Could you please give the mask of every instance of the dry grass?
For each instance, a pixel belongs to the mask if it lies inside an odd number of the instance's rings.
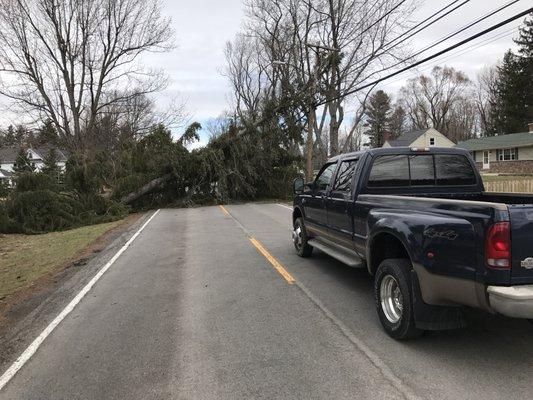
[[[0,300],[22,289],[30,287],[40,278],[73,260],[86,248],[107,232],[120,225],[125,221],[117,221],[109,223],[89,226],[62,232],[56,232],[39,235],[0,235]]]

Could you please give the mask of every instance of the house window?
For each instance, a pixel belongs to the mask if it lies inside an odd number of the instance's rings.
[[[497,152],[497,160],[500,161],[508,161],[517,160],[518,158],[518,149],[516,148],[512,148],[508,149],[498,149]]]
[[[435,146],[435,138],[433,137],[432,136],[429,140],[429,146]]]

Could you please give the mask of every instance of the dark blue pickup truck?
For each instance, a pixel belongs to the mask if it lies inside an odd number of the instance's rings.
[[[424,331],[456,328],[464,325],[463,307],[471,307],[518,318],[533,319],[533,196],[485,192],[482,181],[468,152],[461,149],[421,148],[376,149],[341,155],[330,159],[321,169],[313,182],[305,184],[301,178],[294,181],[293,240],[297,253],[304,258],[310,256],[314,247],[353,267],[365,267],[373,277],[376,306],[380,321],[388,334],[397,339],[415,338]]]

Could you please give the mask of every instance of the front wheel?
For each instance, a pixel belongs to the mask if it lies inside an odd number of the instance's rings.
[[[308,257],[312,254],[313,248],[312,246],[308,244],[308,238],[306,230],[302,218],[297,218],[294,224],[293,233],[292,237],[296,252],[300,257]]]
[[[411,267],[409,260],[403,259],[386,259],[380,264],[376,273],[374,287],[375,299],[377,311],[380,321],[387,334],[393,338],[400,340],[414,338],[421,335],[423,331],[417,328],[415,324],[410,275]]]

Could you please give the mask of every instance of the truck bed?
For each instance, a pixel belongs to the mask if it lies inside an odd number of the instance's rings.
[[[501,212],[500,216],[501,220],[510,222],[511,241],[511,251],[512,263],[509,277],[505,280],[511,285],[529,284],[533,283],[533,195],[525,194],[482,192],[478,193],[453,194],[439,193],[424,193],[409,197],[414,199],[419,198],[429,198],[434,199],[433,209],[442,209],[445,205],[439,205],[438,199],[465,201],[465,208],[461,207],[459,202],[457,209],[469,209],[468,205],[480,205],[480,203],[487,203],[487,206]],[[498,275],[497,280],[502,280],[504,271],[489,271],[489,274]]]

